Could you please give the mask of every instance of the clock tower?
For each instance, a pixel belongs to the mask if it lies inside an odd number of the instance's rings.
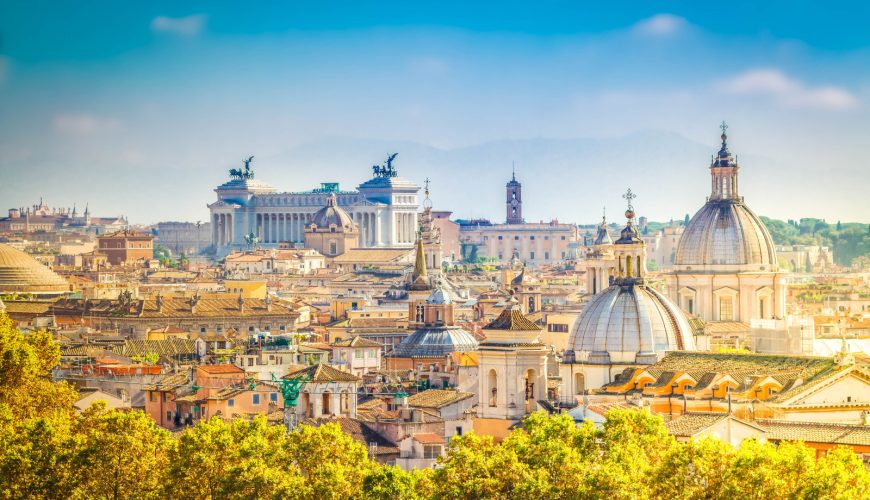
[[[521,224],[525,222],[522,216],[522,195],[521,197],[522,185],[515,179],[515,172],[513,172],[511,181],[506,184],[506,224]]]

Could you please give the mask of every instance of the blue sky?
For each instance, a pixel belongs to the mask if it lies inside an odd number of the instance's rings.
[[[821,7],[799,2],[625,2],[606,7],[603,2],[306,2],[283,3],[195,2],[5,2],[0,7],[0,200],[12,208],[44,195],[51,204],[89,203],[100,214],[126,213],[136,222],[204,219],[213,188],[242,157],[257,154],[258,175],[287,190],[308,189],[320,180],[340,180],[346,187],[363,181],[369,165],[382,159],[366,153],[342,163],[328,154],[304,164],[286,163],[287,151],[346,139],[421,145],[453,152],[497,141],[608,139],[649,131],[668,133],[715,151],[720,120],[729,121],[733,149],[744,158],[743,192],[756,212],[777,217],[821,216],[833,220],[870,220],[870,203],[862,202],[870,177],[866,153],[870,125],[867,109],[870,88],[870,6],[857,2]],[[596,194],[588,189],[610,165],[588,165],[577,159],[582,187],[560,181],[559,174],[526,157],[519,167],[525,184],[540,202],[527,208],[529,219],[556,217],[579,222],[595,221],[602,204],[617,205],[623,184],[638,185],[641,211],[656,220],[695,211],[702,202],[708,185],[705,155],[664,177],[657,158],[647,178],[610,180]],[[471,178],[438,178],[438,172],[422,172],[412,167],[437,161],[403,154],[400,160],[418,177],[431,174],[451,193],[442,200],[459,215],[500,216],[499,198],[510,157],[481,157]],[[628,147],[642,162],[646,151],[628,141]]]

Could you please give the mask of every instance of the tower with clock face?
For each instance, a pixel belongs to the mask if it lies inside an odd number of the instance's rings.
[[[511,180],[506,185],[506,224],[520,224],[524,223],[522,215],[522,196],[521,198],[522,185],[516,180],[514,172]]]

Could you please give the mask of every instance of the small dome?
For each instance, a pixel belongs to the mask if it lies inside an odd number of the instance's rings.
[[[772,239],[763,223],[748,207],[739,200],[709,200],[691,219],[679,241],[675,257],[675,266],[731,265],[740,266],[758,266],[775,270],[778,264],[774,245]]]
[[[641,243],[643,242],[637,229],[632,223],[630,219],[629,222],[620,232],[620,238],[614,244],[620,245]]]
[[[695,350],[692,330],[684,313],[660,293],[644,284],[642,280],[632,279],[623,279],[601,292],[590,301],[574,324],[569,339],[569,349],[574,351],[575,361],[599,364],[620,363],[636,363],[640,364],[655,363],[664,352],[676,350]]]
[[[351,218],[344,209],[338,206],[335,194],[333,192],[327,199],[327,205],[319,210],[313,217],[312,223],[319,228],[328,228],[333,225],[340,228],[352,228],[354,224]]]
[[[417,330],[403,340],[388,356],[393,357],[442,357],[454,352],[462,352],[477,351],[479,343],[472,334],[457,326],[447,326],[445,327],[428,327]]]
[[[0,244],[0,292],[9,293],[59,294],[70,290],[69,285],[65,279],[26,253],[6,244]]]
[[[451,304],[452,300],[449,295],[442,287],[439,287],[433,291],[427,299],[427,303],[430,304],[442,305]]]
[[[595,245],[605,245],[612,244],[613,242],[608,229],[607,224],[605,219],[602,219],[602,221],[598,228],[596,237],[593,243]]]

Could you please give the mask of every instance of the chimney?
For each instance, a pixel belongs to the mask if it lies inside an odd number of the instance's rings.
[[[870,426],[870,410],[863,410],[861,414],[861,422],[863,426]]]
[[[270,312],[272,311],[272,300],[271,295],[267,294],[265,300],[266,310]]]
[[[158,293],[156,297],[156,301],[157,311],[160,313],[164,312],[163,311],[163,300],[161,295],[158,291]]]
[[[191,313],[195,315],[196,311],[197,305],[200,299],[199,294],[195,294],[191,297],[190,301]]]
[[[237,302],[239,310],[240,313],[244,313],[244,300],[242,296],[241,291],[238,297]]]

